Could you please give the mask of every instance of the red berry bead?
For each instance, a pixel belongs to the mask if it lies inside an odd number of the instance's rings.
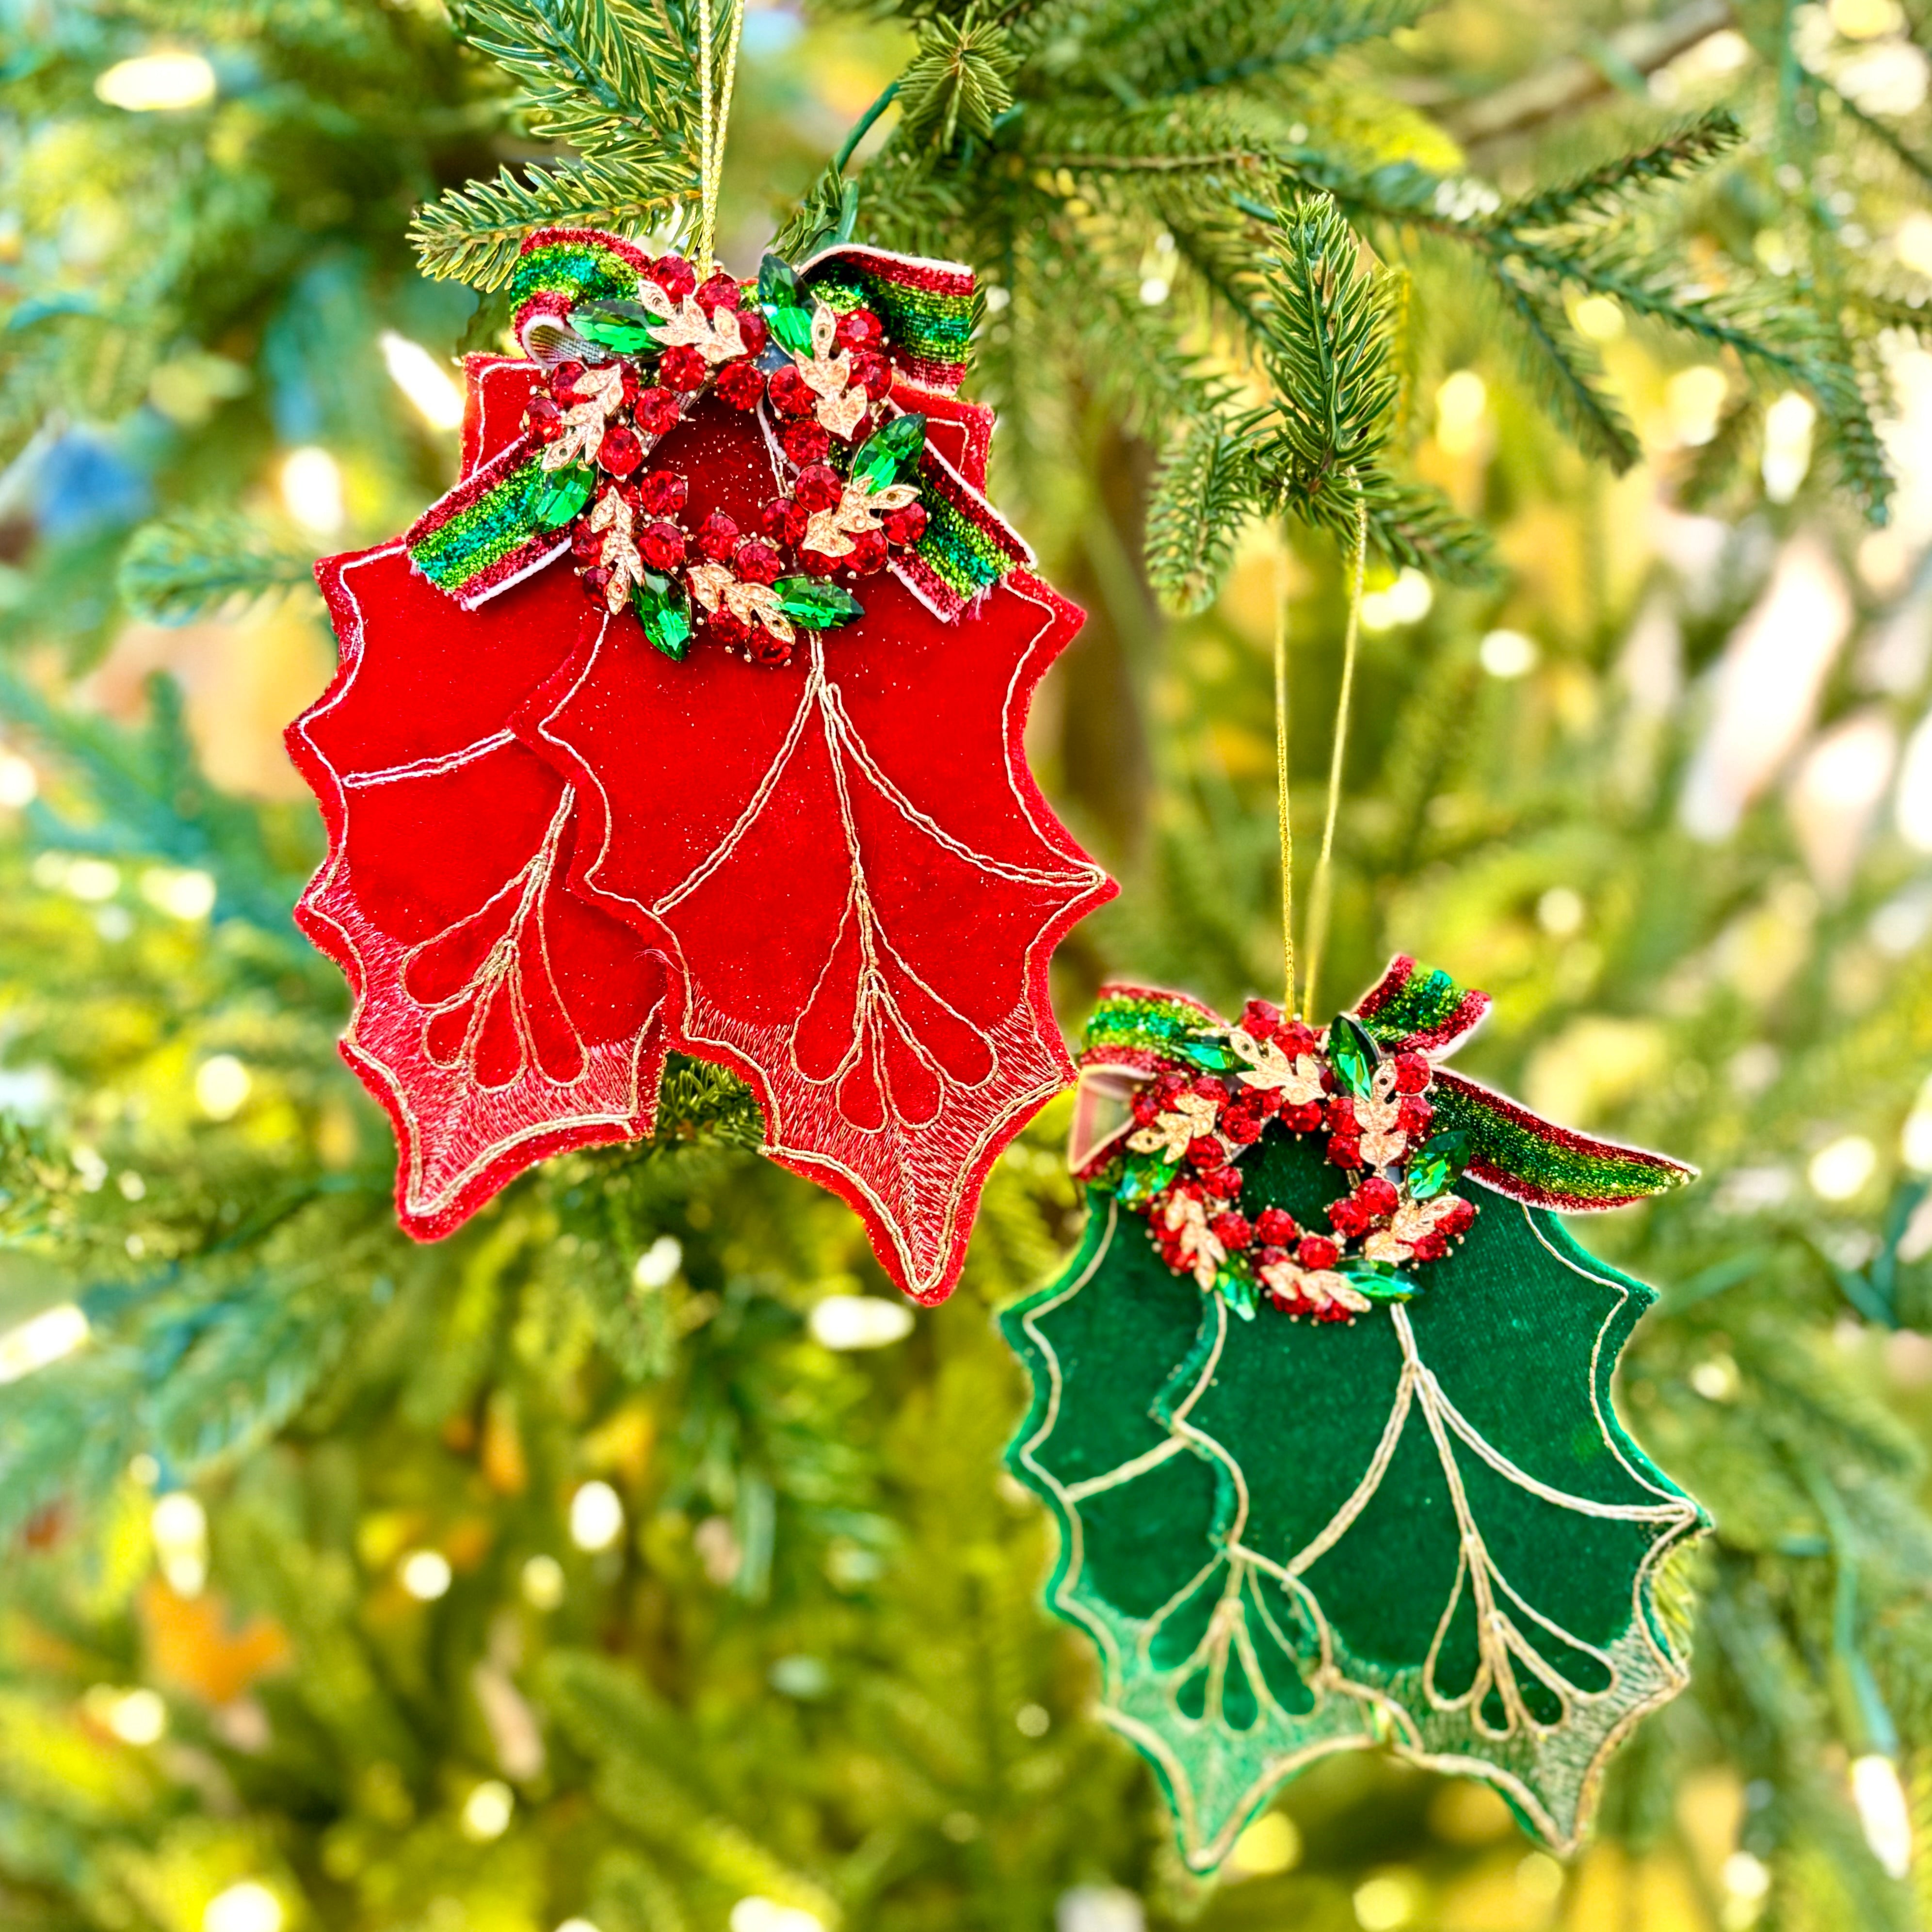
[[[1402,1132],[1412,1136],[1420,1136],[1427,1132],[1433,1117],[1433,1109],[1429,1102],[1417,1095],[1406,1095],[1398,1102],[1397,1126]]]
[[[1430,1228],[1418,1235],[1410,1244],[1414,1258],[1419,1261],[1433,1261],[1442,1258],[1448,1251],[1448,1244],[1439,1231]]]
[[[1229,1106],[1218,1124],[1222,1135],[1242,1145],[1251,1145],[1259,1139],[1264,1124],[1258,1110],[1238,1102]]]
[[[749,538],[740,544],[732,560],[736,573],[744,580],[770,585],[784,572],[784,562],[778,551],[768,543],[758,538]]]
[[[1326,1157],[1330,1163],[1346,1169],[1358,1169],[1363,1165],[1360,1142],[1358,1136],[1336,1135],[1330,1138],[1326,1150]]]
[[[1284,1096],[1279,1089],[1264,1089],[1252,1094],[1252,1104],[1264,1118],[1272,1118],[1281,1112],[1284,1103]]]
[[[1190,1166],[1203,1172],[1208,1172],[1224,1165],[1228,1157],[1218,1139],[1210,1136],[1200,1136],[1190,1141],[1186,1150],[1186,1157]]]
[[[1436,1231],[1449,1238],[1458,1237],[1468,1231],[1477,1216],[1474,1204],[1462,1197],[1454,1197],[1449,1208],[1436,1222]]]
[[[1164,1108],[1169,1108],[1183,1094],[1192,1091],[1192,1084],[1190,1077],[1168,1070],[1157,1075],[1152,1089],[1155,1097]]]
[[[1361,1182],[1355,1191],[1354,1198],[1372,1219],[1393,1215],[1399,1204],[1400,1198],[1396,1188],[1385,1178],[1373,1174]]]
[[[652,436],[662,436],[674,427],[680,418],[679,398],[665,388],[652,388],[641,391],[633,406],[633,418],[640,428]]]
[[[1358,1238],[1366,1232],[1370,1218],[1358,1199],[1345,1196],[1330,1204],[1325,1212],[1332,1229],[1345,1238]]]
[[[870,399],[876,402],[886,395],[892,386],[892,368],[886,357],[873,350],[860,350],[851,354],[849,366],[850,382],[862,388]]]
[[[1430,1086],[1432,1072],[1427,1058],[1419,1052],[1406,1051],[1397,1053],[1394,1058],[1395,1091],[1402,1094],[1420,1094]]]
[[[809,575],[821,578],[830,577],[840,568],[843,560],[815,550],[808,548],[800,550],[800,559],[804,569]]]
[[[1351,1134],[1357,1132],[1352,1098],[1345,1094],[1330,1096],[1326,1106],[1326,1118],[1331,1132]]]
[[[723,271],[718,271],[696,287],[695,298],[699,308],[709,317],[720,306],[736,310],[740,308],[743,294],[736,280]]]
[[[888,545],[883,530],[868,530],[850,533],[854,548],[844,560],[850,568],[860,574],[872,574],[883,568],[887,560]]]
[[[533,395],[526,407],[524,419],[524,429],[539,443],[553,442],[562,433],[564,425],[562,410],[550,397],[542,394]]]
[[[1281,1024],[1281,1009],[1270,1001],[1257,998],[1246,1002],[1239,1023],[1240,1029],[1253,1038],[1264,1042],[1272,1039]]]
[[[688,484],[684,478],[666,470],[656,468],[645,473],[633,488],[634,507],[647,515],[658,517],[674,515],[683,507],[688,495]]]
[[[876,350],[884,342],[884,326],[876,313],[862,306],[849,310],[838,317],[835,333],[835,346],[848,350]]]
[[[1135,1093],[1131,1104],[1132,1116],[1138,1126],[1150,1125],[1160,1108],[1152,1093],[1144,1088]]]
[[[550,394],[559,402],[568,404],[584,400],[575,394],[575,385],[585,373],[585,365],[580,361],[569,359],[556,364],[550,371],[548,381]]]
[[[792,643],[780,638],[760,626],[752,634],[748,654],[756,664],[769,668],[782,668],[791,662],[794,649]]]
[[[773,406],[788,416],[801,417],[813,414],[818,396],[795,364],[788,363],[772,373],[768,380],[767,392]]]
[[[658,520],[646,526],[637,538],[640,554],[652,569],[666,573],[680,566],[686,560],[686,541],[684,532],[674,523]]]
[[[660,359],[658,368],[659,380],[664,388],[683,394],[693,394],[704,386],[709,367],[700,350],[686,344],[665,349]]]
[[[1319,1045],[1318,1036],[1301,1021],[1293,1020],[1286,1022],[1274,1035],[1276,1044],[1291,1060],[1303,1055],[1316,1056]]]
[[[720,563],[728,562],[740,539],[740,532],[734,520],[722,512],[712,512],[700,526],[697,537],[698,548],[706,558]]]
[[[804,419],[788,424],[780,439],[786,455],[793,464],[801,467],[824,463],[831,446],[829,433],[814,420]]]
[[[1285,1247],[1297,1238],[1300,1228],[1291,1214],[1276,1206],[1264,1208],[1256,1218],[1256,1230],[1262,1240],[1270,1244]]]
[[[916,502],[884,513],[880,523],[890,543],[908,548],[917,544],[923,536],[928,520],[927,512],[921,504]]]
[[[1214,1216],[1209,1223],[1211,1230],[1229,1251],[1244,1250],[1252,1244],[1255,1232],[1247,1217],[1237,1212],[1229,1211]]]
[[[809,511],[827,511],[836,506],[842,498],[843,486],[840,478],[828,464],[820,463],[808,465],[801,470],[794,485],[796,500]]]
[[[626,425],[620,422],[611,424],[606,430],[598,451],[598,462],[604,470],[620,479],[630,476],[644,461],[644,449],[634,433]]]
[[[585,592],[593,602],[602,602],[610,579],[610,572],[600,566],[584,570],[580,574],[580,581]]]
[[[719,397],[730,406],[742,410],[754,410],[764,398],[766,379],[749,360],[737,360],[726,364],[718,374],[716,386]]]
[[[571,547],[573,555],[583,564],[596,564],[601,562],[604,541],[604,532],[591,530],[586,522],[580,521],[573,528],[571,537]]]
[[[731,647],[744,645],[751,637],[752,626],[723,605],[708,615],[706,621],[715,639]]]
[[[755,357],[762,352],[770,340],[769,326],[763,314],[754,308],[738,310],[738,326],[740,335],[747,356]]]
[[[1312,1270],[1324,1270],[1333,1268],[1340,1258],[1340,1250],[1334,1241],[1322,1236],[1312,1234],[1303,1236],[1295,1250],[1297,1260],[1304,1268]]]
[[[675,254],[668,254],[651,263],[646,272],[668,293],[674,303],[680,302],[693,292],[697,285],[696,273],[688,262]]]
[[[808,514],[802,506],[791,500],[781,499],[766,505],[759,514],[759,530],[765,537],[775,544],[794,547],[801,540],[808,525]]]
[[[1238,1167],[1229,1162],[1204,1176],[1203,1184],[1208,1193],[1220,1198],[1232,1201],[1238,1198],[1245,1185],[1244,1178]]]
[[[1294,1106],[1283,1108],[1280,1117],[1283,1124],[1291,1131],[1299,1134],[1312,1133],[1320,1130],[1324,1123],[1324,1111],[1321,1103],[1312,1101]]]

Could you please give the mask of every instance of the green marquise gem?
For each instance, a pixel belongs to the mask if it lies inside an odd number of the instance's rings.
[[[662,320],[639,303],[617,300],[588,303],[571,309],[567,318],[571,327],[582,338],[626,356],[662,346],[651,332]]]
[[[538,524],[546,530],[556,529],[574,520],[590,500],[595,485],[595,472],[586,465],[574,465],[546,473],[540,482],[532,508]]]
[[[1422,1284],[1417,1278],[1390,1262],[1373,1260],[1361,1256],[1342,1256],[1335,1269],[1356,1290],[1376,1303],[1405,1302],[1412,1298]]]
[[[767,253],[762,260],[758,284],[758,301],[768,316],[774,337],[785,350],[796,356],[812,352],[812,304],[790,264],[776,254]]]
[[[854,480],[864,484],[869,492],[875,493],[892,484],[898,477],[915,465],[923,448],[927,420],[924,414],[907,412],[892,419],[866,440],[854,457],[851,473]]]
[[[1222,1268],[1217,1273],[1214,1287],[1234,1313],[1244,1320],[1252,1321],[1256,1315],[1257,1298],[1255,1281],[1248,1276],[1231,1268]]]
[[[862,605],[847,590],[826,580],[802,574],[779,578],[773,586],[784,614],[806,629],[823,630],[842,626],[864,614]]]
[[[1466,1166],[1469,1154],[1468,1136],[1460,1130],[1450,1130],[1434,1136],[1414,1154],[1408,1164],[1404,1178],[1411,1197],[1419,1201],[1432,1199],[1454,1184]]]
[[[1172,1181],[1178,1166],[1153,1156],[1130,1154],[1126,1159],[1116,1195],[1121,1204],[1132,1210],[1145,1207]]]
[[[646,572],[632,594],[634,606],[647,639],[661,653],[680,662],[686,658],[694,628],[689,595],[676,579]]]
[[[1242,1064],[1238,1055],[1220,1037],[1210,1034],[1196,1034],[1174,1040],[1170,1045],[1176,1056],[1208,1072],[1222,1072],[1234,1070]]]
[[[1381,1055],[1373,1040],[1353,1017],[1342,1013],[1331,1022],[1328,1038],[1328,1058],[1336,1074],[1351,1096],[1364,1098],[1372,1093],[1373,1075]]]

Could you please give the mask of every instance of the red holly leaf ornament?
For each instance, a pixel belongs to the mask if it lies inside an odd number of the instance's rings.
[[[472,358],[463,484],[400,542],[318,566],[344,649],[336,682],[290,732],[291,751],[323,802],[330,853],[298,909],[304,928],[348,972],[358,998],[344,1050],[398,1124],[403,1225],[422,1238],[445,1233],[522,1168],[553,1150],[647,1132],[666,1047],[728,1066],[749,1080],[766,1114],[767,1153],[838,1192],[861,1214],[882,1264],[918,1300],[943,1300],[957,1279],[980,1188],[1000,1149],[1073,1072],[1047,1000],[1047,964],[1058,939],[1114,890],[1054,818],[1027,770],[1022,740],[1031,692],[1081,614],[1024,567],[1024,549],[982,499],[991,413],[916,382],[956,355],[961,271],[854,250],[796,299],[818,302],[820,332],[803,368],[830,405],[851,568],[799,554],[841,615],[769,619],[770,553],[785,497],[806,494],[794,428],[806,389],[774,350],[757,362],[791,382],[784,413],[762,401],[751,357],[725,360],[728,380],[678,400],[612,482],[585,472],[614,502],[584,513],[569,553],[532,520],[478,542],[479,490],[518,509],[547,485],[540,432],[559,415],[536,392],[620,407],[614,378],[593,368],[580,392],[532,363]],[[914,412],[924,422],[918,488],[934,520],[890,521],[892,569],[854,502],[867,436]],[[676,476],[695,633],[638,620],[679,601],[676,573],[627,602],[622,545],[653,514],[651,478]],[[887,395],[843,394],[824,302],[854,303],[854,284],[907,340]],[[548,236],[546,273],[621,290],[639,258],[603,238]],[[610,312],[633,328],[639,309],[573,310],[532,271],[538,322],[554,332]],[[623,390],[662,413],[647,363]],[[896,276],[942,303],[896,308]],[[874,326],[840,326],[860,352]],[[736,573],[730,610],[714,586]]]
[[[555,1152],[649,1132],[664,1050],[658,1015],[664,969],[632,931],[565,889],[577,834],[572,788],[508,728],[513,712],[572,653],[586,608],[568,573],[544,572],[467,614],[414,571],[400,541],[322,560],[317,573],[341,646],[338,672],[323,697],[289,728],[288,748],[322,806],[328,854],[296,909],[301,928],[347,974],[356,999],[343,1053],[392,1118],[400,1142],[398,1212],[404,1229],[422,1240],[445,1235],[523,1168]],[[514,438],[536,372],[529,364],[476,357],[470,363],[464,473]]]

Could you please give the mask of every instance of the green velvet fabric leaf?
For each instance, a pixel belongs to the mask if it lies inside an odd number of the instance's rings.
[[[1190,1867],[1212,1870],[1280,1781],[1327,1752],[1384,1744],[1415,1761],[1487,1778],[1552,1846],[1575,1844],[1610,1750],[1640,1715],[1682,1688],[1686,1665],[1652,1600],[1659,1565],[1705,1519],[1630,1439],[1610,1408],[1613,1364],[1652,1291],[1588,1256],[1551,1214],[1482,1190],[1474,1227],[1446,1258],[1420,1265],[1418,1298],[1337,1324],[1293,1321],[1265,1306],[1247,1322],[1162,1263],[1142,1221],[1096,1189],[1083,1245],[1060,1277],[1002,1314],[1002,1328],[1031,1373],[1035,1399],[1007,1460],[1058,1516],[1062,1544],[1048,1602],[1094,1640],[1103,1664],[1103,1715],[1150,1759],[1168,1790]],[[1306,1220],[1335,1196],[1336,1175],[1309,1140],[1271,1127],[1247,1162],[1243,1211],[1278,1205]]]

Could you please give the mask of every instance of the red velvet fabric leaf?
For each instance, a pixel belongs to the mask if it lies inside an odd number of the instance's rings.
[[[322,802],[328,854],[296,908],[301,927],[348,975],[356,1003],[342,1051],[394,1123],[400,1147],[397,1198],[401,1225],[418,1239],[445,1234],[518,1173],[548,1154],[649,1131],[662,1058],[663,965],[629,928],[566,890],[578,832],[572,789],[508,728],[512,714],[573,654],[590,608],[568,569],[544,572],[469,614],[413,572],[400,542],[322,560],[316,569],[341,646],[338,672],[325,695],[289,729],[290,754]],[[465,474],[514,437],[535,373],[527,363],[472,358],[464,442]]]
[[[1078,626],[1078,610],[1028,572],[1016,572],[956,621],[940,622],[890,573],[862,583],[862,618],[829,633],[802,635],[790,665],[755,670],[700,639],[681,664],[652,652],[628,614],[608,622],[575,668],[525,710],[519,729],[556,760],[578,790],[585,822],[572,883],[587,897],[655,934],[675,960],[668,1025],[674,1046],[738,1069],[759,1095],[772,1157],[839,1192],[864,1217],[882,1264],[917,1299],[942,1300],[956,1281],[979,1190],[998,1152],[1072,1073],[1047,999],[1047,965],[1057,939],[1114,890],[1055,819],[1028,772],[1021,739],[1033,687]],[[738,516],[780,492],[770,452],[742,418],[709,400],[662,442],[652,460],[688,478],[690,524],[719,508]],[[959,405],[934,420],[934,443],[968,476],[983,470],[983,414]]]

